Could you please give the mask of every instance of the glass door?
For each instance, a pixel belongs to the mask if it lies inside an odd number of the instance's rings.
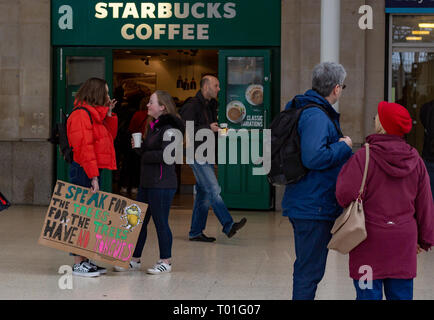
[[[253,161],[252,148],[256,145],[262,157],[263,143],[263,130],[268,128],[270,122],[271,88],[270,51],[266,50],[220,50],[219,55],[219,74],[220,86],[218,119],[220,126],[225,123],[228,129],[233,129],[240,133],[236,143],[236,161],[231,161],[234,151],[230,144],[230,137],[226,143],[226,160],[224,164],[218,163],[218,179],[222,190],[221,194],[228,208],[243,209],[259,209],[266,210],[271,208],[271,188],[265,175],[253,175],[253,168],[258,167]],[[243,161],[243,157],[247,157],[248,161]]]
[[[55,48],[56,58],[57,56],[54,80],[54,89],[53,124],[61,121],[62,112],[68,114],[72,111],[75,94],[81,85],[88,79],[92,77],[98,77],[106,80],[108,84],[110,93],[112,89],[112,49],[86,48]],[[69,164],[65,162],[57,148],[56,165],[56,169],[57,179],[69,181]],[[107,192],[112,192],[112,176],[110,170],[103,170],[102,176],[101,189]]]
[[[420,118],[420,110],[423,105],[434,100],[434,50],[430,49],[420,50],[422,49],[413,50],[401,48],[402,49],[394,49],[392,56],[392,85],[391,100],[404,106],[407,108],[413,120],[413,128],[407,137],[407,141],[420,152],[422,151],[424,139],[424,128],[421,123]]]
[[[429,15],[390,15],[390,41],[391,45],[390,49],[389,80],[389,101],[399,103],[407,108],[413,120],[413,127],[411,131],[407,136],[407,141],[421,153],[423,147],[424,137],[424,129],[421,123],[420,116],[421,107],[434,99],[434,31],[433,16]]]

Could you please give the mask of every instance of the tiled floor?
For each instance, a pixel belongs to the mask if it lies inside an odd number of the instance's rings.
[[[173,273],[155,276],[148,275],[143,272],[114,273],[109,265],[101,264],[109,268],[108,274],[97,278],[73,277],[73,290],[60,290],[58,283],[61,276],[58,272],[60,266],[72,263],[72,259],[64,252],[42,246],[37,243],[47,207],[14,206],[0,213],[0,299],[142,299],[195,300],[262,299],[283,300],[291,298],[292,278],[292,266],[294,262],[294,250],[291,226],[287,219],[282,217],[280,212],[248,212],[232,211],[235,221],[246,215],[248,222],[244,228],[230,240],[221,231],[221,227],[214,215],[210,213],[205,234],[218,237],[216,243],[201,243],[188,241],[188,233],[191,216],[191,209],[175,209],[171,211],[170,222],[173,234]],[[317,291],[317,299],[352,300],[355,296],[352,282],[348,276],[347,257],[330,251],[325,276]],[[415,281],[414,299],[434,299],[434,253],[424,253],[419,256],[418,277]],[[158,249],[154,227],[151,223],[148,234],[148,241],[142,254],[142,269],[149,267],[158,259]]]

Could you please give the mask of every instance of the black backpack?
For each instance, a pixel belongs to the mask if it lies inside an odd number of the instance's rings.
[[[73,159],[73,151],[69,143],[67,135],[67,121],[70,116],[74,111],[79,110],[84,110],[88,113],[91,123],[93,124],[92,118],[90,112],[86,108],[82,107],[75,107],[69,115],[64,113],[62,110],[62,118],[61,122],[56,124],[54,128],[52,138],[49,140],[54,144],[58,144],[60,152],[67,163],[72,163]]]
[[[305,176],[309,171],[302,163],[301,157],[300,138],[298,132],[298,123],[301,113],[306,109],[315,107],[321,109],[330,119],[334,125],[340,136],[343,136],[341,131],[324,108],[315,104],[310,104],[300,108],[290,108],[281,112],[272,122],[270,126],[271,132],[271,169],[267,176],[270,183],[275,186],[285,185],[295,183]]]

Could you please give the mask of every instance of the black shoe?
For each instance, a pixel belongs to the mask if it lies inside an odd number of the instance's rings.
[[[236,232],[244,226],[247,220],[246,218],[242,218],[240,221],[233,224],[231,229],[227,235],[229,239],[230,238],[235,235]]]
[[[213,237],[208,237],[204,234],[203,233],[195,237],[189,238],[190,241],[194,241],[209,242],[213,242],[217,239]]]

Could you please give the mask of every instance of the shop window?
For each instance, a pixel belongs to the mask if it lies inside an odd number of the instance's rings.
[[[389,63],[389,101],[396,102],[407,108],[413,120],[413,129],[407,137],[407,141],[421,152],[423,146],[424,134],[424,129],[420,121],[420,110],[423,105],[430,101],[434,100],[434,16],[411,15],[409,16],[391,16],[391,54]]]

